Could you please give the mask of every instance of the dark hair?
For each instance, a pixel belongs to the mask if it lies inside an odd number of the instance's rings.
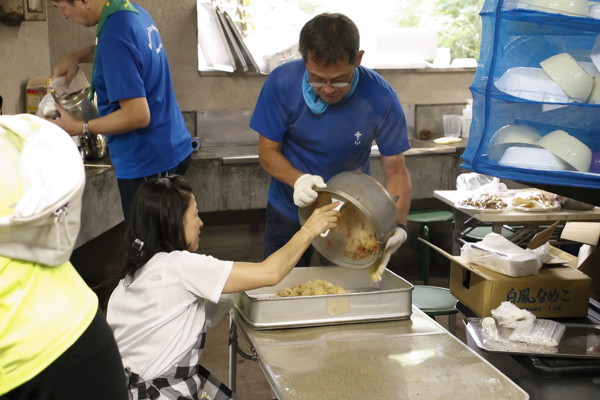
[[[184,215],[188,208],[192,189],[188,182],[181,176],[176,175],[145,182],[138,188],[134,197],[126,235],[126,244],[128,248],[125,259],[125,263],[118,279],[124,278],[127,274],[132,274],[148,262],[157,253],[188,249],[189,245],[186,241],[183,223]],[[143,246],[141,252],[130,245],[137,239],[143,242]]]
[[[342,61],[354,64],[357,60],[359,50],[360,38],[359,32],[354,22],[344,15],[338,13],[334,14],[324,13],[315,17],[305,24],[300,33],[299,45],[299,49],[304,61],[307,62],[309,57],[319,64],[327,65]]]

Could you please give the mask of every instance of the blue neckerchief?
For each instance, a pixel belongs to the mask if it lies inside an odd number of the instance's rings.
[[[308,84],[309,78],[307,69],[305,72],[302,83],[302,90],[304,99],[307,105],[314,114],[323,114],[331,103],[326,102],[318,95],[316,93],[312,87]],[[343,98],[347,98],[351,96],[354,92],[358,83],[359,79],[359,70],[360,69],[356,68],[350,90]]]

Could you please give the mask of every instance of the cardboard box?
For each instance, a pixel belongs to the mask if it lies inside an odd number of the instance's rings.
[[[600,249],[597,247],[600,242],[600,223],[583,222],[567,222],[561,234],[561,238],[591,245],[596,247],[594,251],[578,266],[578,259],[579,258],[555,248],[551,248],[551,254],[566,261],[568,265],[588,275],[592,280],[591,292],[590,297],[597,301],[600,301]]]
[[[468,262],[464,257],[451,255],[427,241],[420,239],[451,260],[450,291],[459,301],[481,317],[491,316],[491,310],[497,308],[504,301],[510,301],[520,308],[529,310],[538,317],[545,318],[586,317],[588,313],[589,301],[592,279],[582,272],[567,265],[555,267],[544,267],[535,275],[519,277],[511,277],[500,274]],[[554,255],[565,253],[555,248]]]

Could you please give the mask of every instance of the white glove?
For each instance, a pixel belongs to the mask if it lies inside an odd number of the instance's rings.
[[[294,195],[293,193],[294,204],[299,207],[305,207],[313,203],[317,198],[318,194],[313,188],[314,186],[322,188],[326,187],[326,185],[321,177],[316,175],[304,174],[295,181],[294,188]]]
[[[381,277],[389,262],[391,255],[397,251],[400,247],[407,239],[407,232],[404,227],[397,227],[392,235],[387,241],[384,249],[380,257],[369,269],[369,274],[374,282],[380,281]]]

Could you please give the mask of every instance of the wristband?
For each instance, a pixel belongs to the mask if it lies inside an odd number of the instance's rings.
[[[311,237],[314,242],[314,237],[312,233],[306,228],[303,226],[302,225],[301,229],[304,229]]]

